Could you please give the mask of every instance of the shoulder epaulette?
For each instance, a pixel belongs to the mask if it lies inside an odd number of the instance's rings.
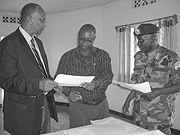
[[[172,57],[178,56],[177,55],[177,53],[173,51],[162,46],[161,45],[160,52],[165,55],[166,54]]]

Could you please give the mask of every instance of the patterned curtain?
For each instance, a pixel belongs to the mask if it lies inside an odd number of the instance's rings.
[[[117,81],[128,83],[132,83],[130,79],[131,77],[131,73],[133,72],[134,64],[134,56],[137,51],[139,51],[139,49],[136,45],[137,41],[133,34],[135,28],[139,25],[143,23],[152,23],[158,25],[161,29],[160,28],[159,39],[159,44],[174,51],[178,53],[177,32],[177,25],[176,27],[177,21],[177,15],[173,15],[173,16],[162,18],[152,20],[138,23],[131,24],[120,26],[116,26],[115,28],[117,32],[117,56],[118,56],[117,60],[118,66],[118,70]]]

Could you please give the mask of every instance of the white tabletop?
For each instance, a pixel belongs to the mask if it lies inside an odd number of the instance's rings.
[[[113,117],[109,117],[101,120],[92,121],[92,125],[84,126],[76,128],[74,128],[66,130],[62,130],[60,131],[47,134],[44,135],[164,135],[163,133],[157,130],[153,131],[149,131],[147,130],[132,124],[122,120]]]

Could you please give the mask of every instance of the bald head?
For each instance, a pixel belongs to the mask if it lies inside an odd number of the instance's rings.
[[[79,31],[78,34],[82,34],[88,32],[96,34],[96,30],[94,26],[90,24],[86,24],[82,26]]]

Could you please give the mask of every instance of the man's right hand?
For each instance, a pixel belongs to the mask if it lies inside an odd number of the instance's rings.
[[[80,94],[81,93],[75,90],[71,90],[70,95],[69,93],[69,97],[70,101],[74,102],[78,100],[81,100],[82,98]]]
[[[42,79],[44,80],[40,80],[39,85],[39,89],[43,91],[47,92],[58,86],[58,83],[53,81],[54,80],[46,79]]]

